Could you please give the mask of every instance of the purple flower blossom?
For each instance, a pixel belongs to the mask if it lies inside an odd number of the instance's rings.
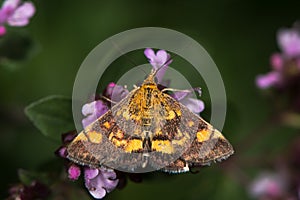
[[[82,108],[82,113],[85,117],[82,121],[83,127],[86,127],[102,115],[109,110],[106,104],[101,100],[97,100],[90,103],[85,104]]]
[[[9,200],[24,200],[43,199],[48,199],[50,195],[51,192],[48,186],[42,183],[37,181],[33,181],[30,185],[19,184],[15,185],[12,186],[9,191],[10,196],[6,199]]]
[[[281,54],[277,53],[276,53],[272,55],[270,59],[270,63],[274,70],[278,71],[283,69],[284,61],[284,59]]]
[[[285,56],[290,57],[295,57],[300,56],[300,34],[298,30],[291,28],[293,29],[283,29],[278,32],[277,37],[278,44]]]
[[[145,48],[144,54],[148,59],[151,65],[153,66],[154,70],[161,68],[156,75],[158,83],[161,83],[164,75],[168,67],[172,62],[171,56],[164,50],[158,50],[156,54],[155,53],[152,48],[147,48],[146,50]]]
[[[110,82],[104,92],[104,96],[105,96],[110,99],[114,102],[118,102],[120,101],[127,96],[129,92],[128,89],[123,86],[115,84],[116,83]]]
[[[81,171],[80,167],[75,164],[71,164],[73,165],[69,166],[68,171],[68,178],[72,180],[77,180],[79,177],[81,173]]]
[[[0,36],[4,35],[6,32],[6,30],[4,26],[6,23],[11,26],[18,26],[18,27],[22,26],[26,26],[29,22],[30,18],[34,15],[35,11],[35,8],[32,2],[29,2],[21,3],[20,0],[5,0],[0,10]]]
[[[265,75],[258,75],[256,79],[256,83],[257,87],[262,88],[260,89],[265,89],[275,85],[280,82],[281,77],[280,73],[276,71],[272,71]]]
[[[168,67],[172,62],[171,56],[164,50],[158,50],[156,54],[155,53],[153,49],[149,48],[146,48],[144,52],[145,55],[148,59],[151,65],[153,66],[154,70],[156,70],[162,67],[157,73],[156,76],[158,83],[164,84],[168,84],[163,86],[167,87],[171,81],[167,80],[167,81],[163,80],[163,77]],[[181,91],[175,92],[172,96],[183,104],[193,112],[197,114],[198,114],[204,110],[204,102],[198,99],[193,98],[191,97],[191,93],[192,91],[187,90],[185,91]]]
[[[292,85],[297,84],[295,80],[298,80],[300,75],[300,30],[296,27],[288,29],[282,29],[278,31],[277,35],[277,39],[278,45],[282,52],[271,55],[270,60],[270,64],[273,70],[265,75],[261,75],[257,76],[256,80],[256,84],[258,88],[265,89],[272,87],[279,89],[287,89],[287,87],[293,87]]]
[[[194,98],[191,97],[192,93],[192,90],[181,90],[183,91],[178,91],[174,92],[171,96],[180,102],[184,105],[191,111],[197,114],[198,114],[204,110],[205,106],[204,107],[204,102],[201,100]],[[197,92],[200,93],[202,92],[197,88],[193,90],[199,91]]]
[[[114,189],[115,189],[118,184],[119,180],[114,170],[102,167],[97,169],[92,168],[88,167],[83,167],[76,164],[68,160],[67,163],[67,171],[68,177],[69,179],[74,181],[78,179],[80,177],[82,168],[83,168],[84,172],[85,185],[86,187],[94,198],[102,198],[108,193]],[[63,146],[62,146],[55,152],[59,157],[66,158],[67,156],[66,146],[76,137],[75,131],[73,131],[62,135]]]
[[[101,167],[103,168],[94,169],[90,168],[85,168],[84,172],[85,176],[85,185],[86,187],[89,191],[92,196],[97,199],[101,199],[102,198],[108,193],[115,189],[118,184],[119,179],[118,181],[115,171],[105,168]]]
[[[262,197],[266,197],[270,198],[279,199],[284,195],[286,181],[283,177],[278,174],[268,173],[262,173],[253,181],[249,189],[249,191],[252,196],[257,198]]]
[[[85,117],[82,121],[83,127],[87,126],[97,119],[102,115],[107,112],[109,108],[105,102],[101,100],[97,100],[90,103],[85,104],[82,108],[82,113]],[[125,87],[118,85],[114,84],[116,83],[110,82],[106,88],[103,93],[105,97],[106,97],[114,102],[118,102],[122,100],[125,96],[126,97],[129,92]]]

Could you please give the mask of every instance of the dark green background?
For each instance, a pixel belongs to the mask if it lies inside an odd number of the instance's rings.
[[[19,31],[31,37],[34,42],[33,50],[28,59],[22,62],[18,62],[16,69],[0,67],[0,88],[1,94],[0,109],[1,124],[0,142],[1,168],[0,182],[1,194],[4,198],[8,185],[17,181],[17,169],[21,168],[31,170],[37,169],[40,164],[54,157],[53,151],[60,145],[43,137],[25,116],[23,112],[24,107],[30,103],[48,95],[57,94],[71,96],[73,84],[77,70],[84,59],[93,48],[102,41],[111,36],[127,29],[150,26],[170,28],[181,32],[191,37],[204,46],[216,63],[222,75],[226,90],[229,104],[224,133],[234,146],[238,146],[240,140],[263,121],[270,112],[270,104],[256,87],[254,83],[256,75],[269,71],[269,56],[278,49],[276,42],[276,32],[280,27],[289,26],[299,18],[299,1],[239,1],[235,0],[223,1],[163,1],[155,0],[147,1],[131,0],[127,1],[89,0],[64,1],[60,0],[34,1],[37,11],[29,26],[24,28],[13,28],[8,31]],[[244,187],[218,165],[201,170],[198,174],[186,174],[175,176],[155,176],[140,184],[130,183],[122,190],[112,192],[107,199],[247,199],[247,193]],[[277,129],[279,133],[262,139],[246,152],[236,152],[237,159],[248,155],[255,151],[259,156],[265,156],[269,158],[279,152],[285,151],[293,135],[293,131],[286,128],[284,133]],[[244,173],[251,175],[252,171],[259,171],[265,164],[254,164],[246,168],[240,168]],[[113,81],[115,77],[122,74],[113,74],[106,81]]]

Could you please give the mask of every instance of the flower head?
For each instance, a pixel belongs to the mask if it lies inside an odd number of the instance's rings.
[[[6,32],[4,25],[7,24],[11,26],[26,26],[29,22],[30,18],[33,16],[35,12],[35,8],[32,2],[29,2],[21,3],[20,0],[5,0],[0,10],[0,36],[4,35]]]
[[[279,199],[284,196],[285,186],[285,182],[286,182],[284,178],[278,174],[269,173],[265,172],[265,173],[260,174],[252,183],[249,189],[250,194],[254,197],[265,197],[270,198]]]
[[[89,168],[85,168],[84,172],[85,176],[85,185],[86,187],[94,198],[99,199],[103,198],[105,195],[115,189],[118,184],[119,179],[118,181],[115,171],[113,170],[102,167],[102,168],[95,169]]]
[[[170,82],[170,80],[163,80],[164,75],[168,67],[172,62],[171,56],[164,50],[158,50],[155,55],[154,49],[148,48],[143,52],[148,59],[154,70],[160,69],[159,70],[156,75],[156,76],[158,83],[162,84],[164,86],[160,87],[163,89],[169,86]],[[197,114],[198,114],[204,110],[204,102],[198,99],[190,97],[192,96],[192,92],[193,90],[199,92],[198,88],[190,90],[182,90],[174,92],[171,96],[182,103],[183,104],[193,112]]]
[[[264,89],[268,88],[277,84],[280,82],[281,77],[280,73],[276,71],[271,71],[273,72],[270,72],[265,75],[258,75],[256,79],[256,84],[259,88]]]
[[[256,83],[257,87],[262,89],[273,88],[280,88],[290,86],[292,82],[300,76],[300,31],[297,27],[293,27],[289,29],[286,28],[279,30],[277,34],[277,39],[278,45],[281,51],[282,52],[272,54],[270,58],[270,64],[272,68],[272,71],[264,75],[258,75],[256,79]]]
[[[49,196],[51,191],[50,190],[46,185],[42,183],[37,181],[33,181],[30,185],[19,184],[15,185],[12,186],[9,191],[10,196],[6,199],[9,200],[18,200],[16,199],[24,200],[43,199],[47,199]]]
[[[87,126],[98,118],[106,112],[108,111],[108,108],[106,104],[101,100],[97,100],[90,103],[85,104],[82,108],[82,113],[85,117],[82,121],[83,127],[85,127]]]
[[[300,56],[300,31],[294,28],[290,28],[292,29],[283,29],[278,32],[277,37],[278,44],[281,50],[285,56],[290,57],[295,57]]]
[[[171,96],[180,102],[184,105],[191,111],[194,113],[198,114],[204,110],[205,106],[203,101],[192,97],[192,94],[193,90],[197,92],[198,92],[199,95],[201,95],[201,90],[198,88],[196,88],[192,90],[183,90],[174,92]]]
[[[146,48],[144,52],[145,55],[148,59],[151,65],[153,66],[154,70],[160,69],[156,75],[159,84],[161,82],[166,71],[168,67],[172,62],[171,56],[164,50],[158,50],[155,55],[155,53],[153,49],[149,48]]]

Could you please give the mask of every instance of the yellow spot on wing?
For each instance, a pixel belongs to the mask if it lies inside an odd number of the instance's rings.
[[[105,128],[109,129],[110,127],[110,123],[108,122],[104,122],[103,125]]]
[[[87,135],[89,139],[92,143],[96,143],[98,144],[102,142],[102,137],[101,133],[99,133],[95,131],[89,131],[88,133],[87,131]]]
[[[168,117],[167,115],[166,118],[168,120],[175,118],[176,115],[174,111],[172,110],[171,109],[168,113]]]
[[[133,140],[129,140],[125,147],[125,152],[129,152],[141,150],[143,147],[143,145],[142,140],[138,139],[131,139]]]
[[[191,127],[195,124],[194,123],[193,121],[189,121],[188,124],[189,127]]]
[[[88,139],[82,131],[81,133],[79,133],[73,141],[73,142],[78,141],[88,141]]]
[[[204,129],[196,133],[196,137],[198,142],[202,142],[208,140],[211,134],[212,133],[208,130],[206,129]]]
[[[123,146],[124,146],[128,143],[127,142],[126,140],[119,140],[115,138],[114,138],[110,141],[112,141],[114,145],[118,147]]]
[[[173,151],[173,147],[170,141],[166,140],[155,140],[153,141],[152,142],[152,149],[153,149],[159,152],[166,153],[170,154],[173,153],[174,149]]]

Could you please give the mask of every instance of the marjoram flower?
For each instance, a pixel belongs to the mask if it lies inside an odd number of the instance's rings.
[[[14,26],[18,27],[25,26],[29,23],[30,18],[34,15],[35,11],[35,8],[32,2],[27,2],[21,3],[21,1],[19,0],[5,0],[0,10],[0,36],[2,36],[6,34],[6,29],[4,25],[7,24],[10,26]]]
[[[277,34],[277,42],[279,47],[281,51],[280,53],[275,53],[271,56],[270,60],[270,64],[272,68],[272,71],[264,75],[258,75],[256,79],[256,84],[258,88],[265,89],[272,87],[282,88],[289,84],[289,82],[300,75],[300,30],[296,27],[288,28],[280,29]]]

